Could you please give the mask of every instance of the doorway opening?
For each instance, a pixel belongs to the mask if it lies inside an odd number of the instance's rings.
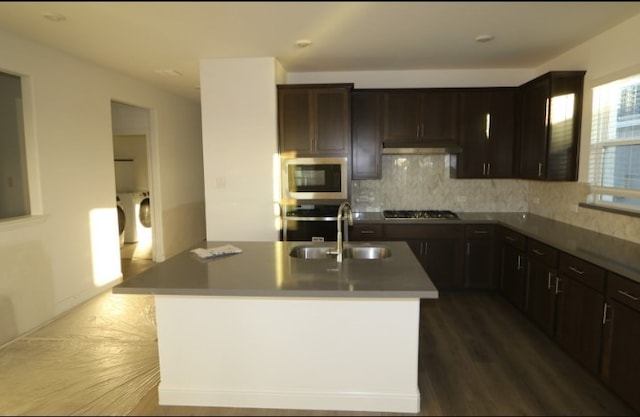
[[[155,240],[154,235],[152,179],[150,167],[149,110],[147,109],[112,101],[113,146],[116,196],[115,196],[118,213],[118,228],[123,279],[129,278],[149,267],[153,264],[154,244]]]

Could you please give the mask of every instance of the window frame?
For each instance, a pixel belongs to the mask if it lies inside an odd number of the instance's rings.
[[[595,89],[630,78],[640,78],[640,68],[636,67],[632,69],[593,83],[591,87],[591,132],[588,155],[588,182],[590,189],[590,193],[587,198],[587,205],[596,208],[609,209],[609,211],[636,216],[640,215],[640,205],[626,204],[608,200],[617,197],[628,197],[640,200],[640,189],[622,188],[602,185],[603,177],[604,156],[605,148],[634,145],[640,146],[640,132],[637,137],[612,140],[602,140],[598,137],[599,119],[603,116],[598,108],[594,108],[596,104],[596,98]],[[640,100],[640,79],[637,82]],[[637,113],[638,125],[640,125],[640,113]],[[616,98],[619,102],[620,95]]]
[[[27,193],[29,197],[29,212],[20,216],[0,218],[0,230],[10,230],[21,225],[36,222],[40,222],[47,216],[44,216],[41,188],[40,168],[36,135],[35,120],[35,109],[32,78],[28,75],[24,74],[1,67],[0,72],[20,78],[22,109],[22,125],[18,127],[22,129],[22,137],[25,155],[25,165],[22,170],[26,173],[27,181]]]

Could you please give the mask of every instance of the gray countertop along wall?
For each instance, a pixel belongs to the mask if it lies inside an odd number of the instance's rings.
[[[308,242],[203,242],[193,248],[210,248],[230,244],[241,249],[243,253],[203,259],[187,250],[161,263],[156,264],[139,275],[123,282],[112,289],[113,293],[131,294],[179,295],[235,296],[254,297],[313,297],[372,298],[438,298],[438,291],[405,242],[376,242],[391,249],[391,256],[383,259],[345,259],[340,264],[334,259],[300,259],[289,256],[290,249],[299,245],[334,246],[335,242],[312,243]],[[349,245],[357,246],[355,242]]]
[[[380,212],[364,212],[355,214],[355,223],[408,224],[440,224],[445,223],[462,224],[493,223],[503,225],[528,237],[539,241],[574,256],[640,283],[640,244],[628,241],[529,213],[477,213],[469,212],[457,213],[461,220],[446,220],[442,219],[430,220],[399,219],[385,220]]]

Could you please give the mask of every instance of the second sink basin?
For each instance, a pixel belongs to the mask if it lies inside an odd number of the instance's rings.
[[[362,259],[379,259],[386,258],[391,256],[391,252],[388,247],[380,246],[348,246],[343,249],[343,258]]]
[[[343,249],[343,259],[379,259],[386,258],[391,256],[391,251],[388,247],[382,246],[352,246],[345,246]],[[330,255],[329,252],[335,250],[335,246],[299,245],[301,246],[295,246],[290,252],[290,256],[305,259],[324,259],[335,258],[336,255]]]

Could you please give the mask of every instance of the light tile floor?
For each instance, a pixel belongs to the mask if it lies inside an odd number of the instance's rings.
[[[0,353],[0,415],[127,415],[147,393],[159,383],[159,369],[153,296],[142,295],[114,294],[108,290],[103,293],[72,309],[61,317],[3,346]]]

